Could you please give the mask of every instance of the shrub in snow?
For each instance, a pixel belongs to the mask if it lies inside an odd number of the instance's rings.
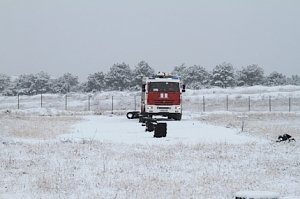
[[[210,85],[211,75],[204,67],[197,65],[187,67],[184,65],[180,65],[182,66],[176,66],[173,71],[172,74],[176,75],[181,77],[182,81],[189,87],[187,88],[195,89],[199,89],[205,87],[209,87]]]
[[[133,79],[131,83],[131,86],[137,89],[139,89],[141,88],[142,80],[143,77],[150,77],[154,75],[155,73],[154,69],[151,67],[150,67],[148,63],[144,61],[140,61],[137,65],[133,71]]]
[[[275,71],[276,72],[272,72],[268,77],[267,75],[266,82],[265,84],[269,86],[273,86],[284,85],[288,82],[287,81],[286,77],[282,74]]]
[[[109,72],[108,73],[105,78],[106,83],[109,87],[109,89],[114,90],[123,90],[128,88],[133,78],[132,77],[132,73],[128,64],[123,63],[121,64],[115,64],[111,67]]]
[[[106,88],[105,75],[103,72],[96,72],[98,73],[91,74],[88,76],[88,80],[85,84],[84,87],[84,91],[86,92],[97,91],[101,91]]]
[[[73,75],[70,73],[65,73],[64,75],[58,78],[53,80],[52,83],[52,87],[51,85],[52,92],[57,93],[62,93],[64,94],[73,91],[77,91],[77,88],[79,84],[78,77]]]
[[[9,87],[10,83],[11,83],[10,79],[11,78],[6,75],[2,74],[0,74],[0,92],[2,92]]]
[[[252,64],[253,65],[249,65],[241,70],[237,72],[237,81],[239,86],[245,86],[243,85],[249,86],[260,85],[263,83],[264,75],[264,70],[260,67],[258,65]]]
[[[225,63],[225,62],[221,64],[216,66],[213,70],[212,75],[212,85],[214,86],[218,86],[224,88],[231,87],[235,86],[235,79],[234,70],[233,66],[229,63]]]
[[[300,76],[296,75],[292,75],[292,77],[288,78],[287,79],[287,84],[292,85],[300,85]]]

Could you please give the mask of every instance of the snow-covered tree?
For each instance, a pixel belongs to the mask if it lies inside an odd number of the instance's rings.
[[[264,70],[260,67],[257,65],[254,64],[250,65],[246,66],[248,67],[242,68],[242,70],[237,72],[237,84],[240,86],[246,85],[247,86],[261,85],[263,83],[264,77]]]
[[[184,83],[185,81],[187,76],[186,72],[188,71],[185,69],[189,68],[184,64],[179,65],[181,66],[175,66],[171,74],[179,76]]]
[[[48,92],[50,91],[50,75],[42,71],[36,74],[24,74],[19,76],[14,82],[14,89],[13,89],[15,94],[21,94],[30,95]]]
[[[51,85],[52,92],[57,93],[65,93],[77,91],[77,87],[79,84],[78,77],[73,75],[70,73],[65,73],[64,75],[54,80],[52,80],[52,87]]]
[[[2,93],[9,88],[10,84],[11,84],[11,80],[10,77],[4,74],[0,74],[0,93]]]
[[[132,73],[131,69],[130,69],[129,65],[128,65],[124,63],[120,64],[115,64],[111,67],[109,72],[107,74],[105,80],[106,78],[106,84],[109,89],[114,90],[121,90],[128,89],[132,80],[133,80]]]
[[[18,77],[14,82],[14,90],[16,94],[20,94],[29,95],[36,94],[36,90],[34,90],[35,76],[32,74],[23,74],[19,76]]]
[[[134,69],[133,72],[133,77],[132,86],[136,88],[140,88],[142,83],[142,78],[145,77],[150,77],[154,75],[155,75],[155,70],[151,67],[150,67],[148,63],[144,61],[140,61]]]
[[[184,73],[183,71],[184,77],[184,83],[190,88],[197,89],[201,88],[206,87],[210,84],[210,80],[211,76],[209,72],[207,72],[205,68],[201,66],[195,65],[184,69]]]
[[[300,76],[298,75],[292,75],[292,77],[287,78],[287,84],[294,85],[300,85]]]
[[[105,80],[105,74],[102,72],[96,72],[98,73],[91,74],[88,76],[88,80],[84,86],[84,91],[87,92],[96,91],[100,91],[104,89],[105,89],[106,85]]]
[[[225,88],[228,87],[233,87],[235,84],[235,77],[234,70],[233,66],[229,63],[227,63],[223,62],[222,64],[218,65],[213,69],[212,76],[212,82],[211,82],[213,86],[217,86]]]
[[[273,72],[268,76],[267,75],[266,81],[266,85],[271,86],[285,85],[287,82],[286,76],[282,74],[275,71]]]
[[[35,75],[34,76],[34,84],[32,86],[32,90],[33,90],[37,93],[48,93],[50,90],[50,75],[47,73],[42,71],[40,72]]]

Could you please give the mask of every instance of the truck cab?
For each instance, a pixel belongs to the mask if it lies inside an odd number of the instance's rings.
[[[182,92],[185,92],[185,87],[182,83],[179,77],[170,75],[166,75],[165,73],[160,73],[153,77],[147,77],[143,78],[142,94],[141,99],[141,114],[146,115],[151,117],[154,115],[159,115],[168,117],[170,119],[181,120],[182,114]]]

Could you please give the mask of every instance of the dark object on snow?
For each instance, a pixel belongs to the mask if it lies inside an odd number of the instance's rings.
[[[142,119],[144,123],[143,126],[147,126],[146,127],[145,131],[152,132],[154,131],[154,135],[153,137],[157,138],[166,137],[167,133],[167,123],[157,122],[157,120],[150,117],[143,117]]]
[[[146,128],[145,131],[151,132],[155,130],[155,128],[156,124],[154,122],[150,121],[146,121],[145,126],[146,124]]]
[[[10,110],[6,110],[5,112],[6,114],[10,114],[12,112]]]
[[[138,111],[134,111],[132,112],[128,112],[126,115],[128,119],[136,119],[140,117],[140,112]]]
[[[289,141],[290,142],[291,141],[295,141],[294,137],[293,139],[291,135],[287,134],[283,134],[283,135],[278,136],[278,138],[276,142]]]
[[[156,128],[155,126],[154,137],[157,138],[166,137],[167,131],[167,123],[157,123]]]
[[[146,131],[151,132],[155,130],[155,126],[157,125],[157,120],[152,118],[153,117],[140,117],[141,122],[143,123],[142,126],[146,126],[145,132]]]

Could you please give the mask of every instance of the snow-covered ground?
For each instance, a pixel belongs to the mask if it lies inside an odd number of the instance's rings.
[[[167,121],[162,119],[160,122],[167,122],[167,131],[168,133],[166,138],[158,139],[153,139],[153,132],[145,132],[145,127],[143,127],[135,120],[129,120],[123,116],[86,116],[84,121],[75,125],[72,130],[71,134],[61,136],[62,139],[83,140],[85,139],[90,140],[98,140],[104,142],[115,143],[138,144],[159,144],[157,145],[166,144],[181,144],[216,143],[242,144],[249,142],[262,142],[262,140],[255,137],[252,137],[240,134],[235,130],[223,127],[205,124],[195,120],[182,118],[184,119],[181,121]]]
[[[124,106],[112,114],[109,109],[111,100],[111,93],[102,93],[94,96],[107,106],[105,110],[96,109],[81,111],[84,100],[80,101],[80,94],[74,94],[74,110],[65,110],[63,105],[58,109],[55,105],[56,96],[49,95],[48,102],[49,107],[27,106],[20,110],[3,108],[14,103],[15,98],[0,97],[2,110],[0,112],[0,198],[218,198],[232,198],[237,191],[270,191],[279,193],[281,197],[293,196],[300,199],[300,114],[296,111],[279,111],[271,112],[267,111],[235,112],[221,110],[212,112],[204,112],[198,109],[197,101],[203,95],[217,103],[220,96],[230,95],[234,99],[239,99],[242,95],[263,96],[269,96],[288,99],[288,97],[299,98],[299,87],[281,87],[273,88],[255,87],[245,89],[209,89],[198,91],[188,91],[185,96],[186,107],[182,121],[160,121],[167,122],[167,138],[153,138],[153,133],[145,132],[145,128],[136,120],[128,120],[124,114],[125,110],[134,108],[133,100],[136,93],[114,92],[114,96],[128,97],[132,100],[124,101]],[[284,133],[288,133],[296,137],[296,142],[275,143],[277,136]],[[34,98],[38,102],[38,96],[32,96],[27,99],[29,104]],[[244,119],[243,133],[240,129]]]

